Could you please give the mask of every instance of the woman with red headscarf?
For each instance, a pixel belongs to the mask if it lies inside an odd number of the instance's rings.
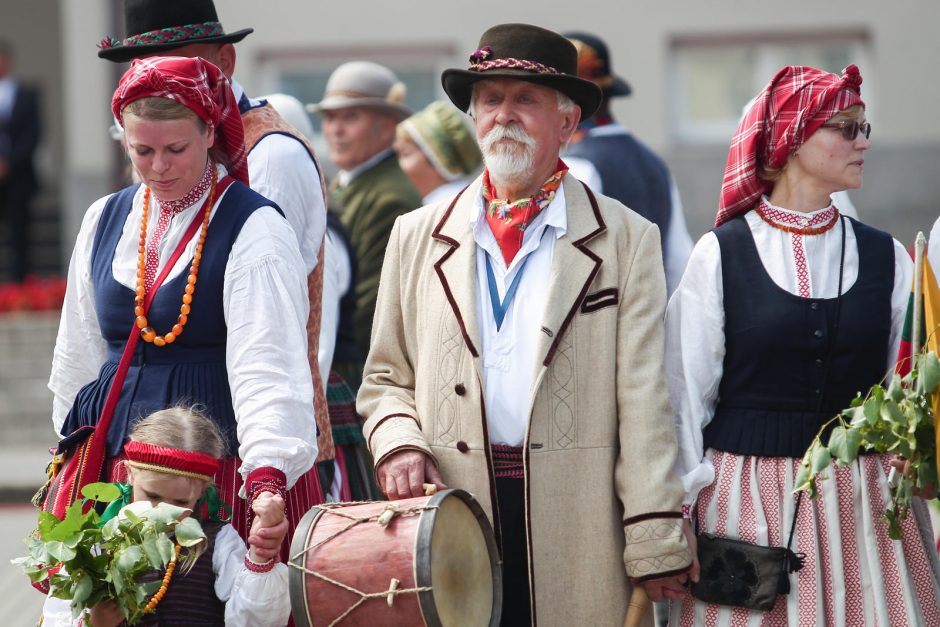
[[[226,456],[214,479],[222,501],[232,507],[232,523],[247,540],[252,500],[263,493],[278,493],[285,499],[290,530],[309,507],[322,501],[318,479],[311,469],[317,453],[311,382],[306,347],[307,296],[306,272],[291,228],[273,203],[249,189],[242,123],[229,83],[218,67],[200,58],[158,57],[133,61],[114,94],[111,112],[125,130],[125,147],[141,183],[98,200],[87,210],[74,248],[49,387],[54,393],[53,423],[64,437],[99,421],[131,327],[137,326],[139,337],[107,431],[107,452],[113,481],[128,433],[143,416],[181,403],[201,405],[226,437]]]
[[[847,467],[830,466],[816,501],[793,495],[794,479],[803,454],[824,423],[894,368],[913,267],[904,247],[891,236],[843,215],[830,199],[832,192],[861,187],[870,129],[860,95],[861,76],[853,64],[840,76],[809,67],[784,67],[757,97],[732,139],[715,227],[696,244],[686,271],[667,308],[667,374],[680,440],[679,470],[686,492],[686,509],[702,532],[765,547],[788,547],[796,554],[788,566],[789,593],[775,598],[774,607],[764,612],[747,608],[755,579],[751,562],[728,560],[693,575],[695,596],[714,600],[720,591],[722,606],[689,596],[671,605],[672,625],[940,625],[940,571],[925,504],[918,499],[898,541],[891,540],[881,517],[888,499],[889,456],[864,455]]]

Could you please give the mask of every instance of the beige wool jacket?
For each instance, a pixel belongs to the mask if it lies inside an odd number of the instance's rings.
[[[542,625],[622,625],[631,589],[628,578],[646,579],[683,572],[692,560],[681,530],[681,487],[672,470],[676,454],[676,439],[663,373],[665,284],[658,228],[612,199],[597,195],[595,203],[581,183],[568,174],[563,181],[568,218],[567,234],[555,242],[545,316],[540,324],[541,342],[525,443],[526,507],[530,572],[535,622]],[[383,265],[369,355],[356,405],[366,419],[365,434],[377,464],[396,451],[411,449],[427,452],[437,464],[448,487],[464,488],[477,498],[493,523],[495,497],[482,382],[481,347],[477,321],[476,248],[469,222],[481,186],[479,177],[455,203],[432,204],[396,219]]]

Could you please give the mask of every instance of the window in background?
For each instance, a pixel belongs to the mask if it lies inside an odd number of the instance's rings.
[[[681,37],[674,38],[671,45],[670,97],[673,138],[679,144],[727,143],[736,129],[744,107],[781,67],[788,65],[808,65],[836,73],[851,63],[859,65],[867,85],[871,85],[868,49],[869,36],[863,31],[789,35],[778,33],[765,35]]]

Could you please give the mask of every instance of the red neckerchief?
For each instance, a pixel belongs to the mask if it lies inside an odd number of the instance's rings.
[[[552,202],[564,176],[569,168],[559,159],[555,173],[550,176],[534,196],[513,201],[496,198],[489,177],[488,169],[484,170],[482,182],[482,193],[486,206],[486,219],[498,243],[507,267],[520,249],[525,229],[538,214]]]

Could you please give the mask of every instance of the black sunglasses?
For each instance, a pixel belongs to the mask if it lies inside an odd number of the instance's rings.
[[[824,128],[839,129],[844,139],[851,141],[855,141],[860,131],[867,140],[871,132],[871,127],[870,123],[866,122],[861,123],[853,119],[832,123],[826,123],[820,126]]]

